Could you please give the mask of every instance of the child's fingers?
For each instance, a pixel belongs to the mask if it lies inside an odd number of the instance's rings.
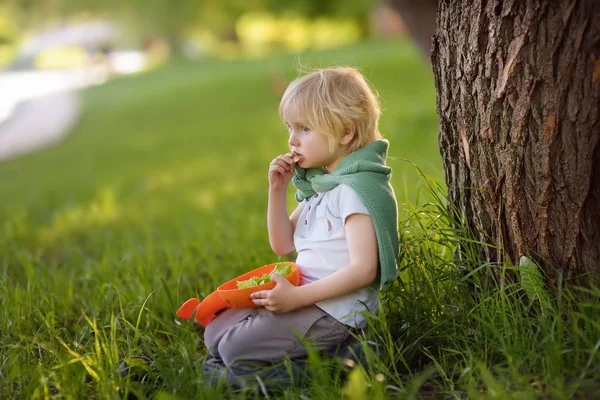
[[[271,292],[269,291],[258,291],[251,294],[251,296],[252,299],[260,300],[267,299],[268,295]]]
[[[283,159],[288,165],[293,166],[295,162],[294,162],[292,153],[286,153],[288,154],[284,154],[278,157],[279,158]]]
[[[268,300],[266,299],[252,299],[252,302],[257,305],[260,306],[267,306],[268,304]]]
[[[260,291],[252,294],[251,295],[252,300],[254,304],[261,306],[267,306],[269,305],[268,294],[270,291]]]
[[[271,167],[271,172],[274,173],[279,173],[282,175],[284,175],[288,173],[290,171],[279,165],[274,165],[272,166]]]
[[[278,164],[279,163],[289,169],[293,168],[294,164],[293,159],[284,155],[277,157]]]
[[[278,165],[276,166],[280,166],[283,168],[287,171],[290,171],[292,168],[288,163],[281,159],[277,158],[270,164],[273,166]]]

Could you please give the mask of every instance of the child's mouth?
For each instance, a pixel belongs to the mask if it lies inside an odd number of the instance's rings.
[[[300,162],[303,158],[301,155],[294,153],[293,153],[292,157],[294,162],[296,163]]]

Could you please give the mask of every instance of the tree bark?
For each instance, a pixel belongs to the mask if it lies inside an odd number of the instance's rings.
[[[424,55],[429,59],[430,55],[432,38],[436,28],[436,17],[438,0],[390,0],[390,6],[394,8],[401,16],[409,32]]]
[[[532,257],[542,264],[552,280],[562,271],[568,277],[600,268],[600,2],[593,0],[556,1],[546,0],[501,1],[497,0],[440,0],[432,52],[432,62],[435,78],[440,129],[439,141],[451,203],[481,241],[496,247],[479,246],[479,255],[484,261],[517,263],[522,255]]]

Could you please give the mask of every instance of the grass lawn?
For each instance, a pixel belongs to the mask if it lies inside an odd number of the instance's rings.
[[[404,279],[413,286],[396,285],[383,297],[382,312],[371,326],[385,345],[386,357],[371,361],[364,376],[355,375],[353,397],[367,395],[373,398],[439,393],[449,397],[490,397],[510,391],[527,398],[554,389],[560,396],[583,388],[590,394],[598,370],[593,338],[599,327],[592,323],[583,337],[569,327],[550,341],[552,354],[540,353],[537,327],[527,323],[528,307],[521,304],[525,317],[509,314],[503,319],[496,314],[505,300],[524,295],[511,286],[489,291],[481,298],[465,295],[452,260],[453,243],[443,222],[443,207],[415,206],[436,196],[425,192],[416,169],[402,160],[407,158],[442,186],[443,174],[438,147],[433,78],[427,64],[411,44],[403,41],[377,41],[337,50],[296,56],[280,56],[258,61],[179,61],[144,76],[116,80],[83,93],[84,116],[76,130],[62,144],[0,165],[0,398],[128,398],[214,398],[227,389],[204,387],[200,371],[204,345],[193,324],[178,322],[174,314],[183,300],[207,295],[219,284],[250,269],[279,260],[270,250],[266,229],[267,167],[272,158],[286,150],[287,132],[276,114],[280,95],[272,88],[279,78],[293,79],[297,62],[313,67],[342,64],[360,67],[382,96],[381,132],[391,142],[389,165],[394,168],[393,183],[401,208],[404,237],[411,246],[400,264],[421,267],[403,270]],[[307,389],[291,388],[283,397],[333,398],[343,395],[343,383],[322,377]],[[512,315],[522,325],[520,340],[502,342]],[[563,368],[581,366],[571,378],[559,379]],[[122,378],[116,369],[126,359],[132,373]],[[581,321],[593,321],[600,313],[594,307]],[[543,360],[561,362],[546,374]],[[247,392],[229,393],[230,397],[244,397]],[[564,349],[574,349],[571,355],[561,355]],[[290,189],[289,207],[295,206]],[[531,355],[531,366],[523,360]]]

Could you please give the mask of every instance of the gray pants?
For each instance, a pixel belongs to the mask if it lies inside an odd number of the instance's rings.
[[[348,337],[351,328],[342,324],[316,306],[313,305],[287,313],[274,313],[263,308],[241,309],[231,308],[224,311],[207,325],[204,335],[205,344],[213,357],[221,359],[227,367],[236,361],[251,362],[266,365],[282,361],[284,357],[293,358],[304,357],[307,353],[306,343],[310,345],[313,350],[327,350],[340,344]]]

